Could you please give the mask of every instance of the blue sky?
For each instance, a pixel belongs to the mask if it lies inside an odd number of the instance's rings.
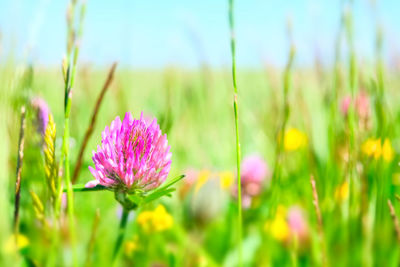
[[[230,65],[229,37],[227,15],[227,1],[221,0],[88,0],[81,54],[81,61],[104,65],[116,60],[122,64],[138,68],[159,68],[172,64],[195,67],[203,60],[215,67]],[[236,0],[236,13],[237,59],[239,67],[260,67],[266,64],[283,65],[287,58],[288,43],[286,32],[286,17],[291,17],[298,54],[297,64],[312,64],[316,51],[326,63],[332,62],[335,36],[338,28],[341,11],[341,0]],[[65,12],[68,0],[0,0],[0,31],[2,35],[3,53],[13,53],[19,59],[47,65],[58,65],[65,51]],[[376,14],[384,27],[386,44],[384,49],[388,59],[393,52],[400,53],[400,1],[390,0],[377,0],[377,6],[373,11],[370,4],[371,0],[354,0],[355,4],[354,12],[357,54],[361,57],[371,60],[373,56]]]

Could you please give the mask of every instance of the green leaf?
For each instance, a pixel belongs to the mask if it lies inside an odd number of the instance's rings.
[[[164,190],[168,188],[174,184],[181,180],[185,177],[185,175],[181,175],[179,176],[174,178],[169,182],[165,185],[155,190],[156,191]]]
[[[74,192],[83,192],[98,191],[107,190],[107,187],[100,185],[100,184],[95,186],[95,187],[90,188],[86,188],[84,184],[76,184],[78,185],[73,185],[73,188],[72,188]],[[68,190],[65,188],[64,187],[63,192],[65,192]]]
[[[174,178],[165,185],[155,190],[148,195],[144,198],[143,203],[146,204],[159,198],[166,195],[168,196],[172,196],[169,194],[175,191],[175,188],[169,188],[173,185],[184,178],[185,176],[186,175],[181,175],[175,178]]]
[[[166,195],[172,196],[168,194],[172,193],[171,192],[175,191],[175,188],[170,188],[162,191],[158,191],[158,190],[145,197],[143,203],[146,204],[159,198]]]

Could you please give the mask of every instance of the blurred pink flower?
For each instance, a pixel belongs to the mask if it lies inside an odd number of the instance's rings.
[[[242,166],[241,178],[242,194],[242,205],[246,208],[250,207],[253,198],[261,193],[262,187],[265,180],[270,177],[270,174],[266,163],[260,156],[256,155],[251,155],[243,159]],[[237,196],[237,187],[234,190],[234,195]]]
[[[36,114],[36,119],[37,131],[42,135],[44,135],[46,130],[49,119],[49,113],[50,111],[48,106],[45,100],[39,97],[34,97],[31,101],[31,105]]]
[[[368,95],[365,91],[360,91],[356,97],[355,102],[355,111],[361,120],[362,119],[367,119],[370,115],[370,99]],[[345,96],[341,101],[340,109],[343,115],[346,116],[348,115],[348,111],[351,104],[352,104],[352,100],[350,96]]]
[[[356,109],[359,117],[363,119],[367,119],[369,117],[370,113],[370,99],[366,92],[364,91],[360,91],[356,99]]]
[[[248,156],[243,160],[242,165],[242,169],[241,173],[242,183],[246,184],[251,183],[261,183],[266,177],[269,171],[265,162],[260,156],[256,155],[250,155],[252,156]]]
[[[291,235],[296,235],[299,239],[303,239],[307,238],[308,234],[308,226],[306,221],[304,217],[303,211],[300,207],[296,206],[294,206],[289,209],[287,218],[290,230]]]
[[[142,114],[139,120],[133,119],[131,112],[127,112],[122,123],[118,116],[112,123],[110,127],[106,126],[105,130],[102,133],[102,145],[97,147],[97,152],[93,151],[93,160],[96,168],[88,167],[96,180],[87,183],[86,187],[92,187],[98,184],[115,189],[121,189],[127,191],[134,189],[150,190],[157,187],[164,182],[167,177],[170,170],[171,160],[171,154],[166,135],[163,136],[155,118],[151,123],[144,119]]]
[[[347,116],[348,110],[350,106],[351,102],[351,97],[349,96],[345,96],[341,101],[340,109],[343,115],[346,116]]]

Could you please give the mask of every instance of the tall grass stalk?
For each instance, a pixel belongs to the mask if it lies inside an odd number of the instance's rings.
[[[92,254],[94,250],[95,246],[97,233],[100,220],[100,209],[97,209],[94,217],[91,234],[87,248],[86,258],[85,262],[85,266],[87,266],[87,267],[92,265]]]
[[[288,36],[290,43],[289,53],[289,57],[284,70],[283,77],[283,117],[277,133],[277,142],[275,152],[275,160],[272,181],[271,196],[269,202],[268,213],[268,217],[274,216],[279,199],[278,191],[280,187],[283,163],[284,143],[284,139],[288,121],[290,116],[290,111],[289,92],[291,88],[292,84],[292,72],[294,60],[295,58],[296,50],[292,36],[292,28],[290,21],[288,21]]]
[[[323,265],[328,267],[327,253],[326,244],[323,225],[322,217],[320,209],[319,202],[318,194],[316,186],[316,182],[313,176],[311,174],[310,180],[312,189],[313,203],[316,215],[317,216],[318,232],[320,238],[322,254],[321,256]]]
[[[348,87],[351,95],[351,103],[348,112],[348,139],[349,143],[348,154],[349,155],[348,162],[348,170],[347,177],[350,187],[350,194],[347,204],[351,214],[355,217],[357,217],[359,211],[357,206],[359,202],[357,198],[360,194],[360,186],[358,181],[356,178],[357,175],[356,170],[357,153],[356,134],[356,124],[355,101],[358,83],[357,82],[357,68],[356,55],[354,43],[354,33],[352,8],[353,1],[350,0],[346,10],[345,19],[346,38],[349,51]]]
[[[72,0],[67,11],[67,55],[66,60],[63,65],[63,70],[65,86],[64,91],[64,129],[62,151],[62,156],[64,163],[64,174],[67,191],[67,206],[68,222],[73,254],[73,265],[77,265],[76,251],[75,244],[76,243],[75,236],[74,208],[73,201],[73,193],[70,175],[69,148],[69,140],[70,136],[69,131],[69,119],[71,107],[71,99],[72,91],[74,86],[77,62],[79,51],[79,44],[83,29],[83,21],[86,7],[85,3],[81,4],[78,29],[77,33],[75,27],[75,15],[77,3],[77,0]]]
[[[400,226],[398,218],[395,212],[395,210],[390,199],[388,199],[387,202],[392,219],[394,227],[395,233],[396,231],[396,236],[399,243],[400,243]]]
[[[24,145],[25,121],[25,112],[26,114],[25,106],[22,106],[21,110],[20,129],[19,135],[18,150],[17,160],[16,175],[15,193],[14,212],[14,231],[16,240],[18,239],[19,229],[19,213],[21,186],[21,177],[22,165],[24,153]]]
[[[113,63],[106,80],[96,102],[95,107],[93,110],[91,120],[89,125],[87,129],[81,146],[79,152],[78,157],[76,162],[72,179],[72,183],[74,184],[77,180],[78,179],[81,168],[82,160],[86,147],[95,127],[97,117],[100,106],[104,98],[104,96],[107,90],[110,86],[112,82],[117,63]]]
[[[377,135],[383,140],[386,135],[386,120],[384,106],[384,95],[385,91],[384,78],[383,50],[383,33],[382,26],[377,22],[376,31],[376,45],[375,49],[376,57],[376,78],[377,80],[375,93],[376,101],[375,105],[377,116],[378,127],[377,128]]]
[[[236,52],[235,39],[234,16],[234,0],[229,0],[229,15],[230,37],[231,54],[232,62],[232,77],[234,93],[234,98],[233,102],[234,110],[235,125],[236,145],[236,154],[237,176],[237,188],[238,196],[237,200],[238,210],[238,230],[238,263],[240,267],[242,264],[242,213],[241,178],[241,171],[240,167],[241,161],[241,155],[239,135],[238,116],[238,94],[236,78]]]
[[[278,140],[276,150],[276,157],[273,176],[273,180],[275,180],[275,184],[280,182],[282,167],[284,143],[284,138],[290,114],[289,92],[291,88],[292,76],[292,69],[296,51],[292,35],[291,23],[288,21],[288,34],[290,42],[289,58],[285,67],[283,75],[283,118],[280,127],[278,131]]]
[[[0,218],[8,218],[12,212],[12,207],[9,202],[11,196],[9,188],[10,182],[10,163],[9,165],[10,146],[8,126],[10,125],[11,111],[11,105],[9,102],[10,97],[13,87],[7,85],[13,75],[1,67],[0,68],[0,121],[3,123],[0,123],[0,144],[2,151],[0,154],[0,166],[1,170],[0,175]],[[0,233],[0,243],[4,244],[9,235],[11,228],[11,220],[0,220],[0,227],[2,230]],[[10,266],[12,262],[15,265],[14,258],[7,254],[4,250],[0,250],[0,266]],[[0,52],[1,50],[1,39],[0,41]]]
[[[177,224],[173,227],[175,228],[175,233],[178,240],[188,249],[199,256],[205,259],[205,262],[206,266],[215,267],[216,267],[220,266],[203,246],[196,240],[190,235],[187,234],[183,226],[179,224]]]
[[[332,172],[337,172],[337,166],[335,166],[336,149],[337,143],[337,133],[338,123],[337,119],[338,109],[338,100],[339,90],[341,86],[342,82],[341,71],[341,46],[343,38],[344,18],[344,12],[340,16],[340,20],[339,27],[336,38],[335,43],[335,47],[334,54],[335,54],[333,70],[333,77],[332,90],[330,100],[330,111],[329,130],[328,135],[329,141],[330,159],[329,161],[331,166],[327,171],[328,174]],[[333,186],[338,182],[334,179],[330,179],[332,183],[326,183],[332,188],[328,188],[328,192],[332,190]]]
[[[376,1],[371,1],[371,8],[376,20],[375,45],[375,60],[376,82],[373,86],[375,90],[373,92],[375,99],[375,110],[377,121],[377,129],[376,136],[380,138],[383,142],[387,134],[386,129],[386,120],[384,106],[384,72],[382,52],[383,44],[383,36],[382,27],[378,21]],[[376,222],[377,203],[383,203],[384,197],[380,198],[380,192],[384,178],[383,162],[380,159],[375,166],[376,175],[375,180],[371,185],[372,189],[370,195],[369,207],[364,224],[366,240],[364,246],[365,259],[369,259],[368,265],[373,266],[373,256],[374,227],[377,227]],[[391,203],[388,203],[390,209]],[[380,232],[379,228],[378,232]]]

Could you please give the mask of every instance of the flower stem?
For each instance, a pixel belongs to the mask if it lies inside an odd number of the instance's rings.
[[[128,219],[130,210],[123,208],[123,211],[120,223],[118,235],[115,245],[112,257],[112,264],[114,264],[121,246],[122,245],[125,233],[126,226]]]
[[[234,0],[229,0],[229,20],[231,40],[230,40],[232,63],[232,75],[234,91],[234,102],[233,100],[235,123],[236,145],[236,153],[237,175],[237,188],[238,196],[237,200],[238,210],[238,245],[238,265],[241,266],[242,264],[242,211],[241,188],[241,180],[240,161],[241,155],[239,138],[238,119],[238,93],[236,79],[236,69],[235,46],[234,18]]]

